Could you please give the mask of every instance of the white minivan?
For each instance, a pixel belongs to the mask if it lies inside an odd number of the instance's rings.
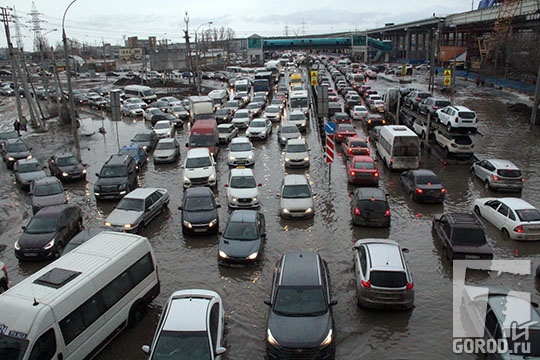
[[[10,359],[71,359],[75,360],[93,357],[115,337],[120,331],[140,320],[148,305],[159,293],[160,287],[155,256],[147,238],[132,234],[105,231],[97,235],[75,249],[9,289],[0,296],[0,355]]]

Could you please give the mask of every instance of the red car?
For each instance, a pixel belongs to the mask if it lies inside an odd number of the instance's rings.
[[[355,137],[347,137],[341,142],[342,147],[342,151],[345,157],[349,157],[357,155],[370,155],[370,150],[366,139]]]
[[[351,124],[338,124],[337,131],[336,129],[335,136],[336,134],[335,139],[336,143],[340,143],[346,139],[344,138],[351,137],[357,137],[357,135],[355,127]]]
[[[377,165],[375,161],[371,156],[365,155],[356,155],[349,159],[346,166],[347,170],[348,183],[359,184],[366,186],[373,186],[377,187],[379,180],[379,174]]]

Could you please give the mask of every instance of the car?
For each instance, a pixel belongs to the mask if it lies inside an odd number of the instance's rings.
[[[68,201],[61,182],[58,178],[50,176],[52,177],[44,177],[33,181],[30,185],[29,193],[31,200],[32,210],[34,214],[42,208],[49,206],[54,206],[67,203]]]
[[[227,158],[229,166],[249,166],[254,164],[255,162],[253,146],[250,140],[246,137],[243,136],[232,139],[229,145]]]
[[[293,168],[298,167],[305,168],[310,166],[310,154],[309,156],[310,149],[305,139],[303,138],[299,138],[295,139],[289,139],[285,145],[284,158],[285,168]]]
[[[29,189],[32,181],[43,178],[47,176],[46,172],[44,170],[46,167],[41,164],[36,158],[32,158],[30,159],[21,159],[16,161],[13,169],[14,171],[15,181],[18,187],[22,189]]]
[[[219,359],[227,350],[222,344],[225,325],[223,303],[219,294],[211,290],[195,289],[187,289],[174,292],[169,298],[163,309],[151,345],[143,345],[142,350],[149,355],[149,359],[169,359],[181,357],[187,359],[205,359],[212,360]]]
[[[15,91],[9,86],[5,86],[0,88],[0,95],[7,96],[15,96]]]
[[[3,146],[6,140],[11,139],[17,139],[20,137],[18,132],[14,130],[10,131],[6,131],[0,132],[0,150]]]
[[[279,116],[281,119],[285,105],[286,99],[284,95],[282,96],[284,97],[278,97],[277,94],[275,94],[270,103],[269,107],[272,106],[278,106],[280,110]]]
[[[59,179],[63,182],[65,181],[80,180],[86,180],[86,173],[87,175],[86,165],[77,160],[77,159],[73,154],[69,153],[58,153],[50,156],[48,160],[48,166],[51,174]]]
[[[391,213],[388,201],[388,195],[381,189],[375,188],[361,187],[354,190],[352,194],[351,211],[353,225],[368,227],[389,227],[391,222]]]
[[[165,101],[159,100],[152,103],[152,106],[158,108],[164,112],[166,112],[169,107],[169,103]]]
[[[441,109],[452,104],[450,101],[446,99],[438,97],[428,97],[420,102],[418,106],[418,113],[426,115],[430,115],[432,119],[437,116],[437,110]]]
[[[139,98],[133,97],[131,98],[129,98],[124,101],[124,104],[135,104],[139,106],[143,111],[146,109],[147,109],[148,105],[145,101]],[[159,106],[155,106],[153,107],[157,107]]]
[[[485,219],[502,232],[505,237],[515,240],[540,240],[540,212],[532,205],[523,199],[511,197],[499,198],[488,197],[476,199],[473,204],[473,208],[476,215]]]
[[[220,233],[218,249],[218,264],[224,266],[251,266],[259,264],[261,260],[266,236],[265,217],[261,211],[253,210],[233,210],[222,233]]]
[[[247,129],[245,134],[247,138],[251,140],[254,139],[264,140],[268,138],[272,133],[273,128],[272,123],[269,119],[265,118],[254,118],[250,123]]]
[[[181,210],[182,234],[193,234],[216,233],[219,231],[219,217],[217,209],[222,206],[216,202],[214,194],[211,189],[204,187],[193,187],[185,190],[181,206],[177,209]]]
[[[474,143],[470,135],[464,134],[456,134],[450,133],[436,129],[434,132],[434,138],[436,143],[442,147],[446,157],[452,156],[461,157],[472,157],[474,153]]]
[[[21,138],[17,138],[15,139],[10,139],[4,140],[3,145],[0,150],[3,159],[6,164],[7,168],[12,170],[16,161],[20,159],[32,159],[31,149]]]
[[[281,146],[285,146],[288,140],[293,139],[298,139],[302,137],[302,136],[298,128],[295,124],[287,123],[282,123],[278,128],[277,134],[277,138],[279,143]]]
[[[377,111],[377,109],[375,107],[375,101],[383,100],[382,99],[382,98],[379,94],[375,93],[374,94],[370,94],[367,96],[365,96],[365,104],[368,109],[372,111]]]
[[[223,107],[225,109],[227,109],[231,111],[233,115],[241,108],[241,105],[240,100],[236,99],[232,100],[230,100],[225,103]]]
[[[173,105],[167,109],[167,112],[173,115],[178,119],[185,120],[189,118],[189,112],[187,111],[183,105]],[[183,125],[183,121],[181,122],[177,122],[178,126],[179,126]]]
[[[307,122],[308,120],[302,109],[296,109],[291,111],[290,110],[288,118],[286,119],[288,123],[291,123],[296,125],[301,133],[305,133],[307,128]]]
[[[270,299],[264,302],[270,307],[268,315],[266,334],[266,359],[287,359],[292,358],[305,359],[309,358],[328,359],[334,359],[335,353],[335,328],[332,308],[338,302],[331,299],[330,276],[327,263],[315,252],[300,251],[285,253],[278,261],[275,266]]]
[[[354,184],[365,186],[370,186],[377,187],[379,182],[379,173],[377,164],[376,160],[372,157],[368,155],[354,155],[347,160],[346,168],[347,174],[347,178],[349,183]]]
[[[314,202],[313,198],[315,195],[312,191],[311,187],[305,175],[297,174],[288,174],[290,175],[285,175],[281,183],[280,192],[278,196],[280,200],[279,211],[281,218],[286,219],[300,219],[313,218],[315,211]]]
[[[180,105],[182,105],[182,102],[178,99],[175,97],[171,96],[167,96],[165,97],[161,97],[158,101],[166,102],[167,103],[169,107]]]
[[[233,116],[233,112],[231,109],[227,108],[220,108],[215,111],[214,117],[217,123],[220,124],[229,124],[232,120]]]
[[[8,290],[8,285],[9,283],[7,269],[6,265],[1,261],[0,262],[0,294],[1,294],[7,290]]]
[[[281,107],[278,105],[270,105],[265,109],[264,116],[264,117],[268,119],[273,122],[279,122],[281,121],[282,111]]]
[[[357,137],[356,128],[356,127],[351,124],[345,123],[339,123],[335,132],[335,140],[336,144],[340,144],[343,141],[348,137]]]
[[[145,110],[144,109],[143,117],[145,121],[151,121],[152,117],[157,114],[164,114],[164,113],[161,109],[154,107],[150,107]]]
[[[179,145],[176,138],[164,138],[159,140],[154,151],[152,156],[154,164],[163,163],[172,163],[177,162],[180,157],[180,152]]]
[[[38,211],[23,228],[23,233],[14,244],[14,253],[18,260],[34,260],[51,258],[55,259],[61,256],[65,245],[83,228],[82,212],[81,208],[75,205],[65,204],[46,207]]]
[[[423,117],[419,117],[414,119],[411,127],[412,129],[417,135],[420,139],[425,140],[426,138],[426,134],[430,133],[430,139],[432,136],[432,132],[437,131],[439,130],[437,129],[433,131],[429,128],[427,119]]]
[[[133,138],[131,140],[131,145],[139,145],[143,147],[147,152],[147,153],[152,151],[155,147],[157,145],[158,139],[156,133],[152,130],[149,130],[141,132],[135,134]]]
[[[262,184],[256,182],[252,169],[243,168],[230,169],[226,185],[228,204],[230,208],[256,208],[260,206],[259,190],[258,189]]]
[[[117,154],[115,155],[111,155],[102,167],[99,173],[95,174],[98,179],[96,181],[94,185],[94,195],[97,200],[120,199],[133,190],[138,187],[138,179],[135,161],[131,155],[123,155]]]
[[[428,92],[423,91],[413,90],[403,99],[403,106],[409,107],[412,110],[418,110],[419,106],[419,103],[423,100],[433,96],[432,95],[432,94]]]
[[[398,242],[388,239],[367,238],[358,240],[353,247],[357,304],[366,308],[385,309],[412,309],[414,305],[414,284],[408,264],[404,256],[408,249],[402,249]]]
[[[102,232],[108,230],[104,227],[100,227],[98,228],[85,228],[75,235],[66,245],[63,251],[63,255],[68,253],[85,242]]]
[[[368,111],[366,107],[362,105],[357,105],[355,106],[354,106],[351,112],[351,116],[353,120],[362,120],[366,118],[368,114]]]
[[[216,164],[214,159],[208,148],[193,148],[188,150],[183,167],[184,170],[183,175],[183,185],[184,189],[194,186],[204,186],[217,187],[216,169]]]
[[[105,220],[104,225],[111,230],[132,233],[139,233],[140,229],[145,229],[152,220],[168,208],[170,196],[167,190],[162,188],[137,188],[123,197],[113,211],[109,214]]]
[[[122,115],[127,116],[134,117],[143,115],[143,110],[138,104],[130,103],[124,103],[121,107],[121,109]]]
[[[350,124],[353,122],[352,121],[349,115],[345,112],[337,112],[330,117],[330,121],[332,121],[336,123],[336,124],[347,123],[345,124]]]
[[[158,138],[159,139],[171,137],[175,137],[175,132],[174,125],[168,120],[161,120],[157,122],[156,122],[152,129],[155,133]]]
[[[386,125],[386,121],[382,115],[378,114],[368,114],[368,116],[364,119],[364,123],[368,131],[372,129],[373,127],[378,126],[382,126]]]
[[[161,112],[163,113],[158,113],[151,116],[150,122],[153,127],[156,123],[160,121],[168,121],[172,123],[175,127],[182,127],[183,123],[183,121],[172,114],[171,113]]]
[[[385,105],[384,101],[380,100],[374,100],[371,106],[372,110],[380,113],[384,113],[385,111]]]
[[[254,118],[256,118],[260,116],[263,110],[263,109],[262,105],[260,101],[259,102],[255,101],[255,97],[254,100],[250,103],[248,104],[246,108],[249,112],[251,117]]]
[[[475,112],[463,106],[452,106],[450,105],[436,111],[438,121],[443,125],[446,126],[448,131],[457,130],[464,130],[472,132],[475,132],[477,128],[478,122]]]
[[[245,109],[240,109],[235,112],[235,113],[231,122],[233,125],[239,129],[247,129],[251,120],[251,116],[249,110]]]
[[[361,138],[357,137],[346,137],[341,143],[341,149],[344,156],[346,158],[357,155],[370,155],[370,150],[366,139]]]
[[[148,157],[146,150],[140,145],[126,145],[128,146],[124,146],[119,150],[119,154],[124,155],[130,155],[134,158],[136,165],[136,167],[137,171],[141,171],[141,170],[147,162],[147,155]]]
[[[508,160],[502,159],[485,159],[474,163],[471,167],[471,174],[477,177],[481,181],[482,181],[485,187],[492,190],[507,191],[514,191],[521,192],[523,187],[525,180],[521,171],[515,164]]]
[[[227,144],[238,135],[238,130],[233,124],[227,123],[222,123],[217,126],[219,135],[219,140],[220,144]]]
[[[378,125],[371,128],[368,132],[368,141],[373,144],[375,144],[379,139],[379,134],[382,128],[383,127]]]
[[[441,183],[437,175],[433,171],[426,169],[414,169],[405,171],[400,174],[400,181],[404,187],[405,191],[409,196],[412,201],[421,202],[426,202],[441,203],[445,200],[446,190]]]
[[[444,212],[446,213],[434,215],[432,222],[432,229],[433,235],[437,242],[440,243],[447,258],[451,261],[456,259],[463,260],[489,260],[493,259],[493,252],[487,242],[483,226],[479,219],[474,213],[456,212]]]
[[[239,101],[239,105],[242,106],[244,106],[249,103],[251,99],[250,94],[246,91],[239,91],[235,93],[233,100],[235,100]]]

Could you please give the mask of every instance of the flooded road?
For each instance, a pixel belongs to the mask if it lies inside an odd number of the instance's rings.
[[[187,126],[176,135],[181,146],[182,158],[178,164],[154,166],[152,160],[140,174],[140,185],[167,188],[171,196],[170,209],[141,232],[151,240],[158,262],[162,290],[147,315],[134,329],[126,330],[99,354],[98,359],[145,359],[141,346],[150,343],[163,305],[173,291],[189,288],[207,288],[217,291],[223,298],[226,314],[227,359],[260,359],[264,357],[267,307],[262,301],[269,298],[274,264],[284,252],[299,249],[319,252],[329,264],[334,299],[339,300],[334,310],[338,359],[452,358],[452,268],[431,234],[431,216],[444,210],[469,211],[474,199],[486,196],[504,196],[484,189],[481,183],[469,176],[469,165],[445,165],[425,153],[421,165],[435,171],[448,191],[444,205],[423,205],[411,202],[399,182],[399,172],[389,172],[380,161],[381,187],[389,193],[392,222],[390,229],[371,229],[352,226],[349,193],[355,187],[347,184],[344,159],[339,156],[331,167],[331,180],[314,121],[305,136],[311,149],[311,167],[307,171],[297,170],[291,173],[306,173],[316,194],[315,219],[303,221],[286,221],[279,218],[277,193],[284,173],[283,154],[276,138],[276,125],[270,140],[254,143],[256,163],[253,168],[257,181],[264,185],[260,188],[262,209],[266,217],[267,235],[262,264],[256,269],[228,269],[217,266],[217,236],[187,237],[182,235],[179,210],[183,192],[181,165],[186,154]],[[416,294],[415,309],[409,312],[383,312],[363,309],[356,306],[356,299],[351,248],[356,240],[368,237],[392,238],[411,251],[407,256],[414,280]],[[540,128],[529,131],[527,117],[509,112],[498,99],[468,87],[455,100],[478,112],[480,136],[476,136],[477,155],[510,159],[522,169],[526,179],[522,198],[540,207],[540,149],[537,145]],[[128,144],[135,133],[147,127],[143,122],[125,119],[117,123],[96,117],[83,119],[81,145],[83,162],[88,163],[88,183],[65,184],[71,202],[83,207],[85,228],[101,225],[116,203],[95,203],[93,185],[102,164],[123,145]],[[16,188],[13,176],[4,166],[0,170],[0,244],[6,245],[0,257],[7,265],[11,287],[41,267],[44,263],[19,263],[13,254],[13,244],[32,214],[28,195]],[[540,242],[527,243],[505,240],[495,228],[486,223],[487,237],[497,259],[531,259],[534,267],[540,263]],[[69,149],[69,129],[53,129],[47,133],[24,135],[36,157],[44,162],[53,152]],[[517,277],[503,274],[498,277],[471,278],[469,283],[482,282],[509,286],[516,290],[531,292],[534,301],[540,301],[533,275]],[[218,159],[218,198],[222,206],[219,210],[222,230],[229,213],[224,185],[229,168],[226,161],[226,148],[222,146]],[[10,129],[13,114],[6,110],[0,119],[3,129]],[[370,83],[377,91],[394,85],[379,79]],[[365,129],[357,122],[357,132],[365,137]],[[107,134],[97,133],[102,125]]]

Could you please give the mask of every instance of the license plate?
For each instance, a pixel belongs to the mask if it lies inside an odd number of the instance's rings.
[[[25,253],[24,255],[27,257],[36,257],[37,255],[37,253]]]
[[[481,257],[478,255],[465,255],[465,259],[478,259]]]
[[[207,230],[203,228],[196,228],[195,227],[194,232],[204,232]]]

